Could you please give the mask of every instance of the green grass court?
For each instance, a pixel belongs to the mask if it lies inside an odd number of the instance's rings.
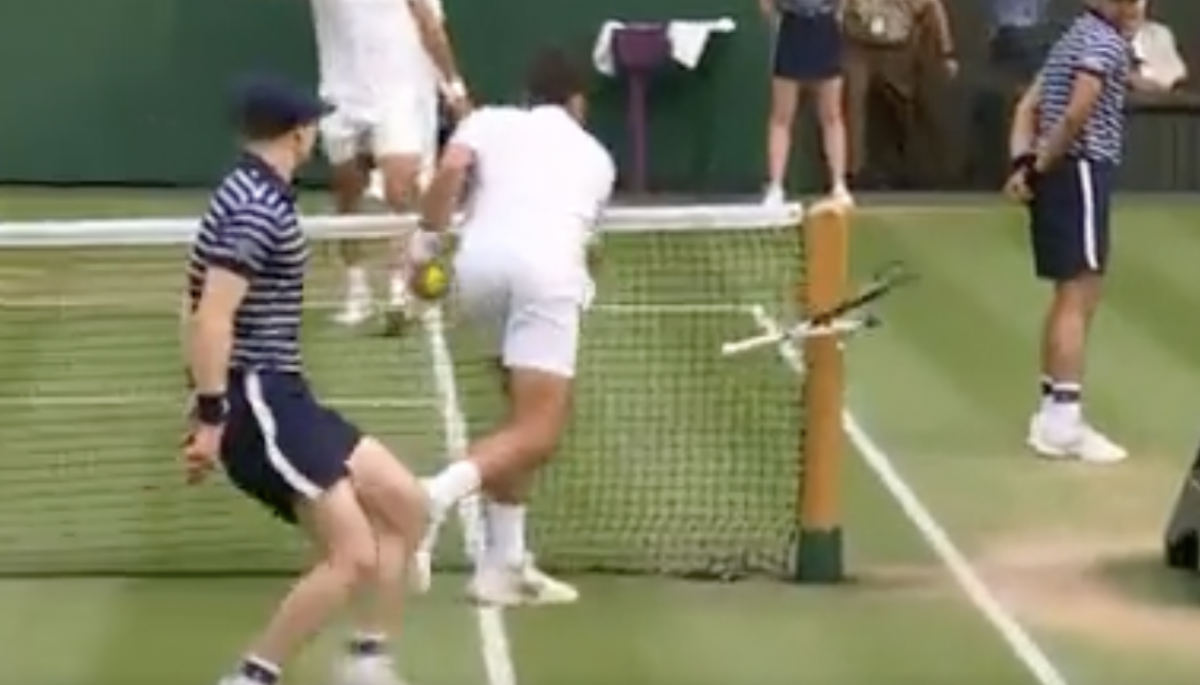
[[[837,588],[800,587],[771,580],[789,563],[798,430],[795,377],[772,351],[731,361],[716,356],[720,342],[756,332],[744,306],[759,303],[782,315],[785,280],[799,256],[785,234],[620,235],[609,242],[597,309],[588,322],[575,430],[536,508],[535,545],[548,564],[572,572],[585,596],[576,607],[506,613],[505,622],[518,685],[647,685],[960,683],[971,679],[991,685],[1183,685],[1200,675],[1195,580],[1168,573],[1158,562],[1159,535],[1194,446],[1200,378],[1193,313],[1200,303],[1200,209],[1124,199],[1116,221],[1116,260],[1094,350],[1087,394],[1094,419],[1133,450],[1131,461],[1108,469],[1038,463],[1022,448],[1026,419],[1035,398],[1035,340],[1044,292],[1030,277],[1021,214],[998,204],[862,209],[856,221],[852,248],[859,273],[895,257],[909,262],[924,279],[888,300],[883,330],[850,345],[850,409],[867,434],[847,453],[846,522],[853,583]],[[180,249],[0,251],[0,575],[0,682],[36,685],[144,685],[215,681],[288,584],[286,577],[262,572],[292,569],[298,554],[277,525],[215,481],[197,490],[181,486],[176,455],[180,424],[178,313]],[[305,354],[318,388],[363,424],[404,451],[421,471],[433,470],[445,452],[446,388],[431,371],[431,337],[420,330],[398,343],[326,323],[336,291],[336,263],[317,249]],[[444,573],[431,596],[415,600],[400,655],[416,685],[503,685],[487,681],[476,611],[457,600],[461,576]],[[1038,654],[1010,649],[977,600],[965,593],[868,463],[892,465],[1063,680],[1025,668]],[[19,192],[0,196],[1,218],[179,216],[199,211],[195,194]],[[449,350],[461,364],[453,398],[470,424],[483,424],[493,414],[473,348],[450,328]],[[331,632],[310,652],[289,683],[319,685],[342,636]],[[736,583],[694,582],[672,574],[741,575],[752,577]],[[446,539],[443,562],[460,567],[457,541]]]

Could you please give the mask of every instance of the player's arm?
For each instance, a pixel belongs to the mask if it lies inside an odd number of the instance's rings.
[[[1020,97],[1014,109],[1009,139],[1010,158],[1016,160],[1031,153],[1036,141],[1038,96],[1041,89],[1041,76],[1039,75]]]
[[[417,240],[411,241],[414,260],[419,262],[428,261],[440,251],[442,236],[452,224],[454,213],[465,187],[467,178],[476,161],[477,152],[489,136],[491,113],[485,108],[468,115],[457,128],[444,148],[432,178],[421,199],[420,208],[420,225],[422,230],[418,233]]]
[[[244,274],[219,266],[210,266],[206,273],[203,291],[191,318],[189,342],[190,367],[197,397],[224,397],[229,359],[232,347],[234,320],[238,309],[247,292],[249,282]]]
[[[451,41],[440,10],[429,0],[403,0],[408,6],[416,24],[422,45],[441,76],[444,93],[450,100],[461,100],[469,96],[460,73]]]
[[[1070,97],[1061,121],[1048,134],[1037,154],[1034,170],[1040,173],[1048,170],[1064,156],[1081,133],[1087,121],[1092,114],[1102,94],[1107,77],[1118,69],[1127,56],[1122,50],[1101,44],[1089,47],[1077,61]]]
[[[234,216],[220,231],[217,239],[209,250],[209,261],[201,294],[190,317],[187,346],[191,376],[194,383],[198,407],[203,421],[207,403],[209,414],[223,409],[236,314],[247,293],[251,279],[262,270],[275,237],[276,228],[272,219],[253,212],[243,212]]]
[[[606,150],[603,155],[603,164],[598,167],[596,194],[597,199],[596,208],[592,218],[592,228],[586,252],[588,271],[595,277],[602,264],[601,244],[602,240],[601,225],[603,213],[611,198],[614,189],[616,178],[616,168],[611,156]]]

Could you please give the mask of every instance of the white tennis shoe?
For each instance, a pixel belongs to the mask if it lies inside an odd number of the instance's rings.
[[[774,209],[781,208],[786,204],[787,200],[785,192],[781,185],[769,184],[766,188],[762,200],[762,204],[765,208]]]
[[[1028,444],[1039,456],[1049,459],[1069,460],[1073,459],[1088,463],[1101,464],[1108,464],[1122,461],[1128,457],[1127,450],[1084,421],[1066,422],[1059,420],[1051,420],[1039,413],[1031,417],[1027,439]]]
[[[334,322],[341,325],[351,327],[360,325],[371,319],[374,313],[374,307],[372,301],[369,297],[364,298],[352,297],[347,300],[342,308],[333,318]]]
[[[499,566],[484,564],[477,569],[467,588],[468,598],[479,604],[505,607],[568,604],[578,601],[580,594],[574,586],[552,577],[536,567],[531,556],[524,563],[514,566]]]
[[[405,681],[397,674],[394,659],[387,655],[349,655],[342,658],[335,664],[333,682],[337,685],[405,685]]]

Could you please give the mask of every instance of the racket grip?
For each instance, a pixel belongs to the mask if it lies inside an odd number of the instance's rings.
[[[772,334],[768,335],[763,335],[732,342],[727,342],[721,346],[721,355],[726,357],[739,355],[765,347],[781,344],[782,340],[780,334]]]

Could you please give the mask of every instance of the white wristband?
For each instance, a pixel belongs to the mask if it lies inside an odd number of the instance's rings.
[[[443,233],[421,229],[416,232],[409,241],[408,249],[409,257],[414,263],[426,263],[433,260],[440,254],[443,244]]]

